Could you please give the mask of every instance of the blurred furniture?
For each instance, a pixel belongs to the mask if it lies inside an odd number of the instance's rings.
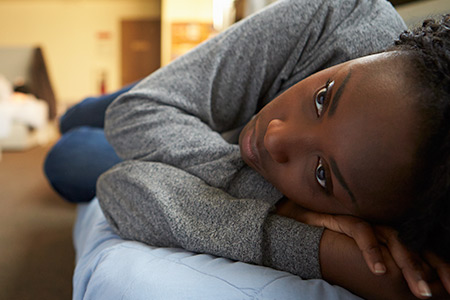
[[[12,85],[15,91],[20,92],[4,97],[0,97],[0,118],[2,119],[0,123],[0,149],[9,150],[25,150],[40,144],[46,144],[54,134],[50,121],[56,118],[56,100],[48,73],[43,53],[41,47],[0,47],[0,73],[4,79]]]
[[[20,80],[25,88],[37,98],[43,100],[48,103],[48,115],[50,119],[54,119],[56,115],[56,101],[53,89],[51,84],[46,65],[43,52],[40,47],[28,47],[0,47],[0,73],[7,78],[10,82],[14,84]]]

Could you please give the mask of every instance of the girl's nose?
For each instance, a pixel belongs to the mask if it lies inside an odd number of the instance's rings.
[[[264,145],[269,154],[273,160],[279,163],[286,163],[289,159],[287,146],[289,143],[289,133],[287,129],[287,124],[283,121],[279,119],[273,119],[268,124],[264,138]]]
[[[315,147],[316,139],[313,130],[307,126],[299,126],[298,123],[285,121],[278,119],[274,119],[269,122],[264,138],[264,146],[273,160],[279,163],[284,163],[295,160],[296,156],[298,158],[301,154],[311,150]]]

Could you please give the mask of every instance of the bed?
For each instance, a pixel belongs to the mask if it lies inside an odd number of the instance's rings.
[[[84,299],[162,299],[166,300],[175,299],[314,299],[361,299],[348,291],[337,286],[333,286],[322,280],[303,280],[298,276],[264,267],[234,261],[209,255],[192,253],[181,249],[152,247],[139,242],[123,240],[115,234],[109,226],[100,208],[98,200],[94,198],[90,203],[78,205],[76,222],[74,229],[74,242],[76,253],[76,266],[73,279],[73,299],[79,300]]]

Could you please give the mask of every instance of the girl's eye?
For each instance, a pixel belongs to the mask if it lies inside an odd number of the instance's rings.
[[[318,164],[316,168],[315,175],[317,182],[325,189],[327,189],[327,186],[326,171],[324,167],[321,159],[320,158]]]
[[[324,104],[326,99],[327,91],[327,87],[323,87],[322,89],[318,91],[315,97],[315,103],[318,116],[321,116],[323,109]]]
[[[332,82],[328,81],[326,85],[316,93],[315,98],[314,100],[318,116],[320,117],[322,113],[325,104],[326,104],[329,88],[333,85],[334,81]]]

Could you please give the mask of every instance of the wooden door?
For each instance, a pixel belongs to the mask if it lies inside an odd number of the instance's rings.
[[[121,81],[122,85],[126,85],[132,83],[145,77],[160,67],[161,55],[161,19],[140,19],[138,20],[123,20],[121,23],[121,35],[122,45],[121,66],[122,76]]]

